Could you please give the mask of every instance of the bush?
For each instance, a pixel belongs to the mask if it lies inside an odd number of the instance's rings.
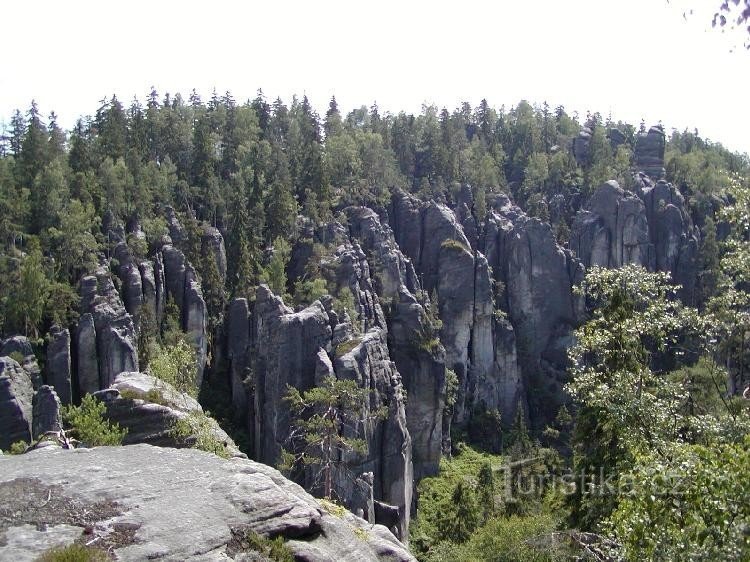
[[[82,442],[90,446],[121,445],[124,437],[127,433],[127,429],[121,429],[117,423],[112,423],[104,418],[106,408],[104,404],[91,395],[85,395],[80,406],[67,406],[63,408],[63,419],[73,435]]]
[[[250,530],[233,531],[235,544],[240,551],[250,551],[259,553],[263,558],[263,560],[270,560],[274,562],[294,562],[295,559],[294,554],[291,550],[284,542],[283,537],[277,537],[274,539],[270,539],[263,536]]]
[[[17,441],[12,444],[8,450],[8,453],[12,455],[17,455],[25,453],[29,443],[22,441]]]
[[[219,440],[213,432],[216,427],[212,420],[204,413],[199,411],[192,411],[187,416],[177,419],[173,424],[170,430],[170,434],[176,439],[184,444],[193,439],[195,440],[193,448],[212,453],[222,458],[228,459],[230,456],[225,444]]]
[[[470,250],[462,243],[456,240],[452,239],[445,239],[441,244],[441,248],[449,250],[462,251],[470,252]]]
[[[153,376],[171,385],[177,390],[196,398],[198,394],[198,389],[196,383],[196,375],[197,365],[194,349],[183,339],[178,339],[174,344],[166,347],[157,347],[151,359],[149,370]]]
[[[107,562],[109,559],[105,552],[101,550],[87,547],[75,543],[68,546],[62,547],[56,547],[43,553],[37,560],[40,562]]]

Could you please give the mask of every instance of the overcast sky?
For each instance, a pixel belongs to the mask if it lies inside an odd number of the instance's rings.
[[[26,109],[33,97],[45,115],[54,109],[68,128],[79,115],[94,113],[101,98],[115,94],[127,105],[135,94],[143,101],[152,84],[160,94],[180,92],[186,97],[193,87],[207,100],[214,88],[221,93],[229,89],[239,102],[252,97],[261,87],[269,98],[306,94],[322,113],[334,93],[343,111],[377,102],[381,110],[418,112],[423,102],[454,108],[464,99],[474,105],[486,97],[492,106],[514,105],[522,99],[563,105],[584,115],[587,109],[638,124],[643,117],[649,125],[661,120],[667,129],[687,127],[734,150],[750,152],[750,53],[742,49],[742,38],[710,29],[711,12],[720,0],[538,0],[534,2],[498,0],[424,1],[410,0],[366,2],[358,0],[195,1],[1,0],[0,122],[8,122],[14,108]],[[692,7],[697,11],[685,21],[681,14]]]

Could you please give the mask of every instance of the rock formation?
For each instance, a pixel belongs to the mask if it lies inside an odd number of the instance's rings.
[[[143,443],[167,447],[192,447],[195,443],[195,436],[177,438],[172,431],[176,421],[185,418],[192,412],[203,413],[203,409],[195,399],[186,394],[179,392],[169,384],[144,373],[132,372],[124,372],[117,376],[110,387],[95,394],[106,403],[106,417],[128,431],[123,440],[124,445]],[[206,417],[213,438],[224,447],[227,454],[234,457],[245,458],[230,437],[221,429],[216,421],[211,418]]]
[[[12,358],[3,355],[0,359],[0,449],[8,450],[12,444],[18,441],[23,441],[27,443],[31,441],[31,432],[33,389],[31,380],[28,373]]]
[[[645,173],[650,177],[655,180],[663,178],[665,174],[664,165],[664,156],[666,143],[664,129],[660,126],[653,126],[646,132],[638,133],[636,140],[634,156],[636,169]]]
[[[62,329],[58,326],[53,326],[50,332],[50,340],[47,349],[47,362],[46,367],[48,383],[53,386],[58,397],[61,403],[66,405],[71,404],[72,400],[71,373],[71,349],[70,332],[66,329]]]
[[[674,281],[682,286],[681,296],[686,303],[692,303],[697,271],[697,258],[699,243],[699,233],[693,225],[683,197],[675,187],[662,180],[653,184],[646,178],[641,180],[637,195],[625,191],[614,181],[605,182],[596,190],[583,210],[578,213],[572,225],[570,247],[586,266],[618,267],[628,264],[640,265],[651,271],[671,272]]]
[[[31,344],[25,336],[16,335],[9,338],[2,342],[0,349],[0,357],[7,356],[12,356],[15,358],[20,359],[19,364],[29,376],[31,380],[34,390],[38,389],[43,383],[42,374]]]
[[[98,369],[99,389],[109,386],[118,374],[125,371],[136,371],[138,366],[135,328],[130,314],[128,314],[106,268],[100,267],[93,276],[84,277],[81,282],[81,307],[83,315],[90,314],[94,323],[94,332],[90,331],[90,324],[86,324],[77,333],[78,357],[84,357],[84,366],[83,377],[79,376],[79,382],[82,386],[81,391],[85,392],[83,386],[91,388],[94,378],[91,351],[95,344]]]
[[[33,396],[32,405],[33,412],[32,427],[32,439],[38,439],[47,432],[60,430],[62,426],[61,409],[61,402],[54,388],[44,384]]]
[[[0,496],[5,512],[24,514],[19,517],[0,517],[0,558],[11,560],[37,557],[51,547],[84,539],[112,552],[119,561],[138,561],[156,558],[193,561],[224,560],[254,555],[243,539],[249,533],[283,538],[297,561],[341,560],[406,562],[415,560],[407,550],[385,527],[373,525],[348,513],[340,517],[330,514],[310,495],[272,468],[249,460],[237,459],[227,461],[202,451],[135,445],[126,447],[107,447],[73,450],[50,448],[21,455],[0,457]]]

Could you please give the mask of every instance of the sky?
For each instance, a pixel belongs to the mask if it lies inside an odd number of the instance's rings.
[[[423,103],[454,109],[464,100],[476,106],[483,97],[494,107],[515,105],[522,99],[578,111],[583,116],[590,110],[638,125],[643,118],[649,126],[661,121],[667,129],[697,129],[701,135],[736,151],[750,153],[750,51],[743,49],[744,36],[711,29],[711,16],[721,0],[538,0],[531,2],[500,0],[423,1],[411,0],[366,2],[361,0],[190,1],[154,0],[1,0],[0,125],[8,123],[14,109],[26,110],[34,98],[45,115],[54,110],[63,126],[71,128],[79,116],[95,113],[101,99],[115,94],[128,106],[134,95],[143,101],[153,85],[162,97],[165,92],[188,94],[194,88],[207,100],[214,89],[221,94],[229,89],[238,102],[254,97],[260,87],[270,100],[306,94],[321,114],[334,94],[343,112],[376,102],[382,111],[419,112]]]

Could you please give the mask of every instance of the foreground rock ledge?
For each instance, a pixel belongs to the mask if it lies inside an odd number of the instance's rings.
[[[97,545],[109,550],[117,560],[199,560],[204,561],[245,559],[235,538],[248,530],[270,537],[283,536],[299,561],[414,561],[407,549],[383,526],[371,525],[349,513],[330,513],[308,493],[268,466],[245,459],[225,460],[198,450],[162,448],[141,444],[131,446],[68,450],[49,447],[18,456],[0,456],[0,560],[33,560],[47,548],[76,541]]]

